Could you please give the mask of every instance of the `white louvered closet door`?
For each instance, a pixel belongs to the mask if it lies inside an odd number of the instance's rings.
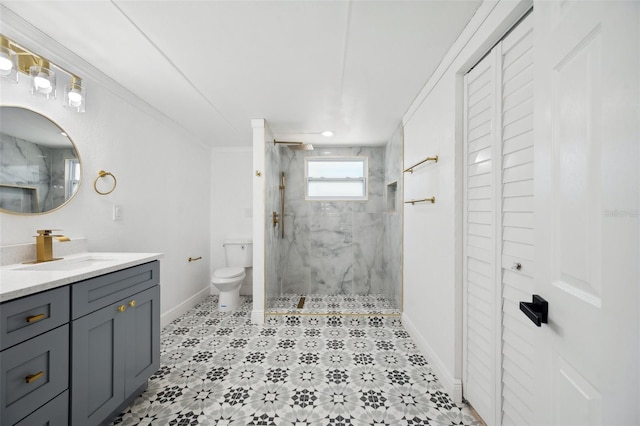
[[[533,16],[528,16],[503,41],[500,47],[502,59],[502,165],[502,245],[501,249],[502,317],[502,357],[501,382],[502,402],[501,413],[503,425],[530,425],[534,419],[531,404],[533,397],[533,339],[537,327],[519,310],[519,301],[530,301],[534,286],[533,278],[534,262],[533,196],[534,192],[533,175]]]
[[[464,263],[463,267],[464,303],[463,394],[487,424],[525,425],[531,422],[532,377],[531,342],[532,325],[519,310],[519,301],[529,299],[532,290],[533,250],[533,188],[532,21],[529,15],[465,76],[465,180]]]
[[[496,90],[495,49],[465,76],[465,133],[466,137],[465,196],[466,218],[465,222],[464,289],[465,298],[464,303],[465,320],[464,329],[463,387],[463,394],[488,425],[496,424],[495,410],[496,394],[496,332],[496,223],[496,174],[494,170],[496,127]]]

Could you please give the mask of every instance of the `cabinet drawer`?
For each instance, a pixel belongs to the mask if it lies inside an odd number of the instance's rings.
[[[159,261],[155,261],[104,275],[71,285],[71,304],[72,318],[75,319],[131,296],[155,285],[159,284]]]
[[[0,353],[0,404],[1,413],[0,424],[12,425],[68,388],[69,370],[69,325],[64,325],[6,350]]]
[[[40,293],[3,303],[0,307],[0,351],[53,329],[69,321],[69,287],[65,286],[56,289]]]
[[[58,426],[68,426],[68,400],[69,398],[67,390],[16,424],[15,426],[31,426],[35,425]]]

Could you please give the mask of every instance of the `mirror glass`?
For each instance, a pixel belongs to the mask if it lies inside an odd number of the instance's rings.
[[[0,210],[7,212],[25,214],[41,214],[57,209],[70,200],[77,191],[80,183],[81,169],[79,156],[76,147],[63,129],[45,116],[25,108],[9,106],[0,106]]]

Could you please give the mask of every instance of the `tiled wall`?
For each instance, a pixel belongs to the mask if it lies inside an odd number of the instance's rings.
[[[383,293],[394,299],[397,308],[401,309],[402,291],[402,237],[403,229],[402,225],[403,209],[403,129],[400,125],[385,147],[385,190],[388,196],[395,196],[394,200],[386,199],[387,208],[383,217],[384,229],[383,238],[384,246],[382,262],[384,275],[384,282]],[[388,185],[392,185],[395,191],[387,191]]]
[[[59,148],[42,145],[0,133],[0,176],[0,183],[5,184],[32,187],[37,188],[39,211],[48,211],[61,205],[65,200],[65,159],[78,158],[73,148]],[[19,207],[0,205],[0,207],[13,211],[21,211]],[[5,197],[2,202],[11,203],[11,198]],[[21,200],[17,199],[14,201],[19,205]]]
[[[273,227],[272,217],[272,213],[276,212],[280,217],[281,213],[280,189],[279,191],[281,167],[281,148],[267,141],[265,149],[266,177],[266,221],[265,226],[266,231],[265,235],[266,255],[265,260],[266,272],[265,279],[267,301],[282,294],[280,271],[281,253],[282,249],[281,238],[281,223]]]
[[[318,147],[313,151],[295,151],[282,147],[281,152],[281,165],[286,177],[285,238],[281,241],[280,278],[283,293],[318,294],[359,294],[382,293],[384,285],[383,256],[384,171],[384,147],[360,147],[350,148]],[[304,201],[304,158],[308,156],[367,156],[369,165],[369,199],[365,201]]]

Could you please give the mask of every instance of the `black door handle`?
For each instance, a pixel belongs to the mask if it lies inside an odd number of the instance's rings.
[[[533,322],[539,327],[540,327],[542,323],[547,323],[548,309],[548,302],[539,295],[533,295],[532,302],[520,302],[520,310],[525,313],[529,319]]]

